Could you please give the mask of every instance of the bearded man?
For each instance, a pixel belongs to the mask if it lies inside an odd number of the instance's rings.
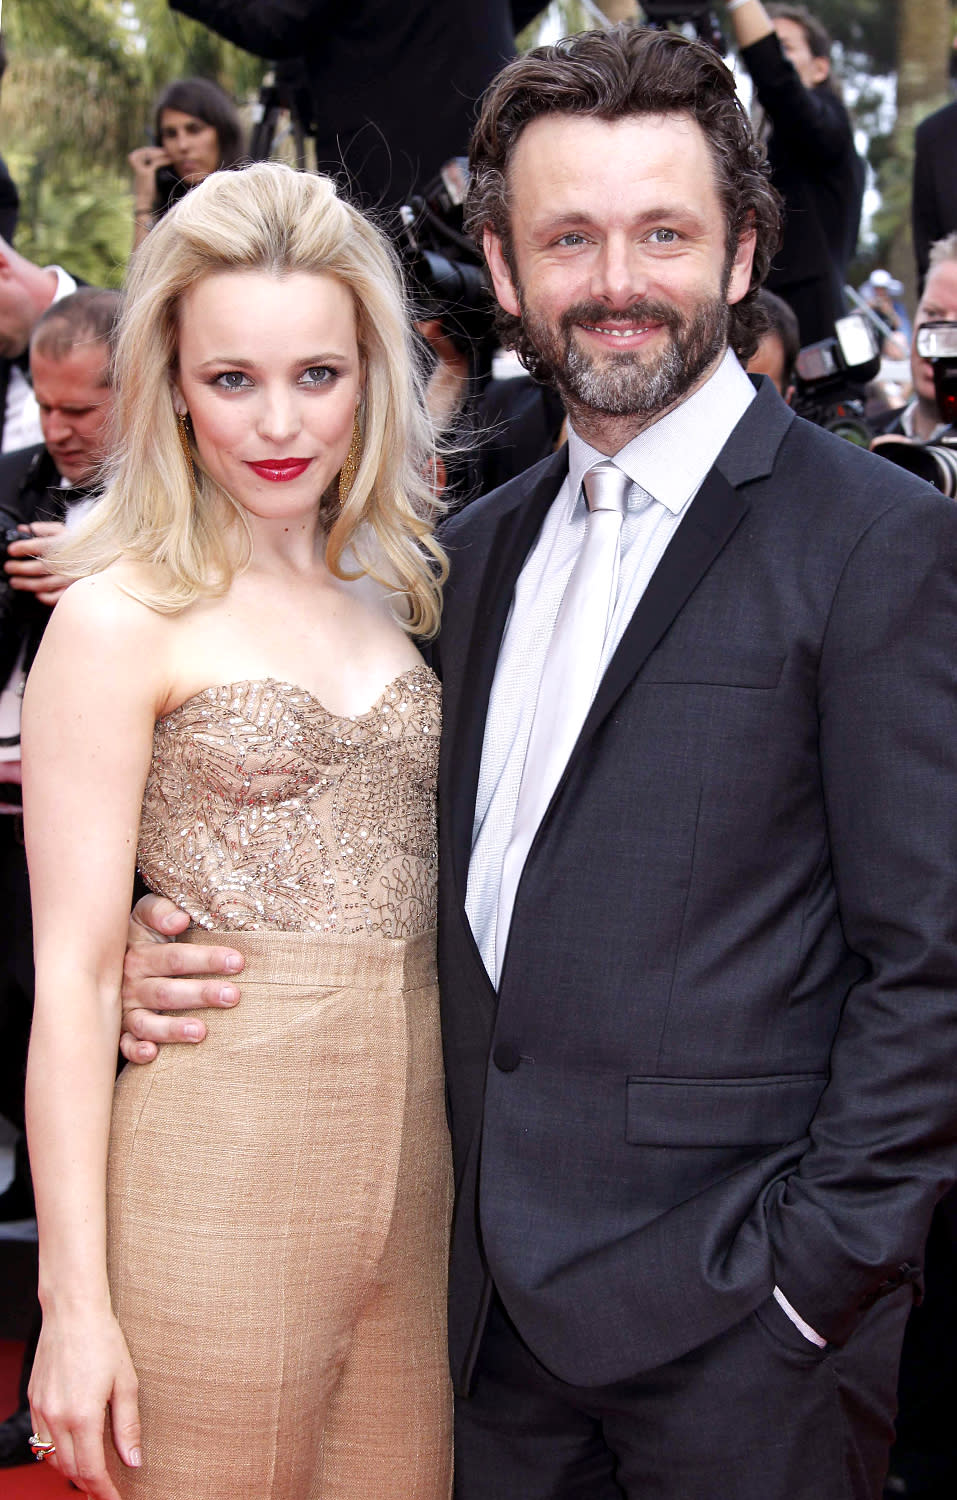
[[[471,225],[482,235],[508,338],[565,397],[569,446],[456,516],[445,532],[452,567],[435,663],[443,678],[445,721],[440,787],[440,968],[457,1196],[451,1266],[450,1335],[457,1399],[456,1491],[468,1500],[877,1500],[890,1442],[899,1342],[918,1285],[930,1210],[955,1171],[957,1044],[957,510],[932,489],[796,418],[765,377],[752,384],[742,369],[764,327],[754,299],[778,240],[779,209],[728,71],[714,52],[676,35],[629,28],[574,37],[509,64],[486,97],[472,146]],[[169,980],[182,966],[174,947],[141,944],[130,960],[130,998],[157,1004],[236,1001],[223,980]],[[144,1060],[157,1040],[197,1038],[201,1021],[132,1013],[126,1054]],[[156,901],[141,914],[161,933],[186,920]],[[223,950],[194,950],[221,976],[231,970]]]

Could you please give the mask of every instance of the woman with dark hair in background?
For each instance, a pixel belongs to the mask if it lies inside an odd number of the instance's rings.
[[[175,79],[159,94],[154,111],[153,144],[136,148],[127,158],[134,174],[134,250],[138,248],[155,223],[178,200],[213,171],[235,166],[244,154],[243,130],[238,110],[227,94],[211,80],[200,78]]]

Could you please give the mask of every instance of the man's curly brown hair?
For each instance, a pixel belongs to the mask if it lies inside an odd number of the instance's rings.
[[[585,32],[531,52],[505,66],[486,93],[471,143],[469,188],[466,203],[466,226],[479,242],[486,227],[500,239],[509,269],[515,279],[514,249],[509,216],[509,165],[518,139],[529,122],[547,114],[583,115],[609,121],[645,114],[685,114],[695,119],[707,138],[727,227],[726,246],[729,264],[742,233],[755,229],[756,245],[749,292],[730,309],[729,342],[743,362],[753,354],[768,322],[755,298],[781,240],[782,202],[771,184],[763,148],[755,140],[748,117],[736,95],[733,76],[714,50],[673,32],[646,29],[625,23],[606,31]],[[498,326],[505,345],[516,349],[534,375],[537,359],[518,318],[499,310]]]

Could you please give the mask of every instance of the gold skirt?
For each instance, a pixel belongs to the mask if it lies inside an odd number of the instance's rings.
[[[451,1403],[446,1342],[446,1282],[451,1186],[432,933],[408,940],[274,933],[195,933],[185,941],[236,947],[246,958],[238,1007],[201,1012],[209,1033],[200,1046],[166,1046],[154,1065],[125,1068],[116,1087],[109,1161],[109,1270],[114,1305],[140,1381],[143,1468],[129,1471],[112,1455],[111,1472],[122,1494],[156,1500],[447,1500],[451,1483]]]

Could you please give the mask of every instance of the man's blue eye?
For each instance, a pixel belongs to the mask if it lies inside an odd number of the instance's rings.
[[[678,237],[676,232],[670,229],[664,228],[659,228],[652,232],[650,237],[653,242],[660,244],[670,244],[676,242]]]

